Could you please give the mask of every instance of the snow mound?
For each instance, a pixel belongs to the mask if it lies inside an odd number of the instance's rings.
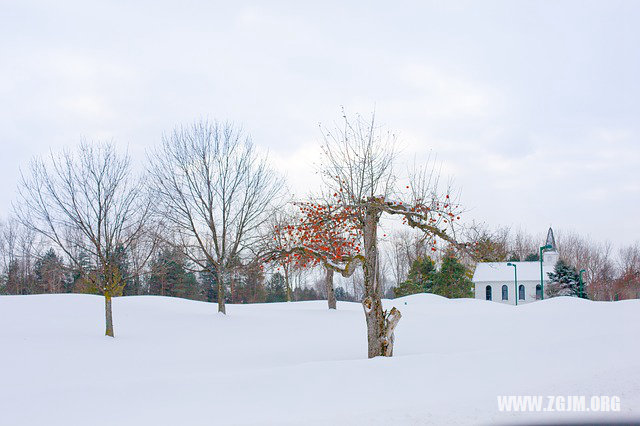
[[[423,304],[444,304],[452,302],[452,300],[441,296],[429,293],[420,293],[393,299],[392,300],[393,303],[407,303],[411,302],[412,304],[416,303]]]
[[[338,311],[328,311],[324,301],[228,306],[228,316],[217,314],[215,304],[149,295],[114,299],[115,339],[103,337],[103,298],[84,295],[0,296],[0,411],[3,425],[117,425],[306,424],[483,424],[499,422],[568,420],[589,417],[589,413],[499,413],[496,396],[500,395],[616,395],[621,398],[622,413],[601,413],[608,421],[640,415],[640,365],[639,348],[640,301],[598,303],[561,297],[517,307],[471,299],[450,300],[434,295],[422,294],[384,301],[386,307],[397,306],[404,315],[397,328],[395,358],[367,360],[364,317],[361,304],[338,302]]]

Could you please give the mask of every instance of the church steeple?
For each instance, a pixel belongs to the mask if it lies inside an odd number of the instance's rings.
[[[547,234],[546,241],[545,245],[549,245],[553,248],[547,250],[557,251],[557,247],[556,245],[554,236],[552,228],[550,227]]]
[[[550,227],[548,231],[546,240],[545,244],[552,247],[543,251],[543,263],[548,265],[555,266],[555,265],[559,259],[559,253],[556,244],[552,228]]]

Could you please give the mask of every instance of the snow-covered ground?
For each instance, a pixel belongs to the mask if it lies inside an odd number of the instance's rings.
[[[499,413],[497,395],[587,395],[615,395],[621,398],[621,413],[599,413],[597,419],[640,418],[640,300],[601,304],[577,299],[559,298],[517,307],[470,299],[450,300],[431,295],[416,295],[386,302],[397,306],[404,314],[396,333],[395,357],[367,360],[364,318],[360,304],[339,303],[337,312],[327,310],[325,302],[310,302],[228,306],[228,316],[218,315],[214,304],[159,297],[125,297],[114,300],[115,340],[103,336],[103,298],[86,295],[0,296],[0,425],[174,425],[277,424],[482,424],[593,418],[593,413]]]

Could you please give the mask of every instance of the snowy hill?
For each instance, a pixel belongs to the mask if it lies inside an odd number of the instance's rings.
[[[389,301],[404,313],[396,332],[395,358],[367,360],[364,318],[360,304],[338,303],[338,311],[327,311],[325,302],[309,302],[228,306],[228,316],[218,315],[213,304],[169,298],[140,296],[114,299],[115,340],[103,336],[103,298],[83,295],[0,296],[0,423],[10,425],[115,425],[312,424],[480,424],[584,418],[588,413],[499,413],[496,400],[497,395],[618,395],[621,400],[621,413],[600,413],[595,418],[611,420],[632,416],[640,419],[640,300],[606,303],[559,298],[517,307],[470,299],[452,300],[422,294]]]

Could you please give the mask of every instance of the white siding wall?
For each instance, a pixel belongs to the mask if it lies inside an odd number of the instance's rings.
[[[514,280],[509,282],[475,282],[475,299],[485,300],[486,285],[491,285],[492,289],[492,301],[507,304],[515,305],[515,298],[518,294],[514,292],[515,288]],[[518,304],[529,303],[536,300],[536,286],[540,284],[540,281],[518,281],[518,287],[523,284],[525,287],[525,300],[518,300]],[[508,300],[502,300],[502,286],[507,284],[508,294]],[[545,279],[544,283],[545,287],[548,285],[549,281]]]

